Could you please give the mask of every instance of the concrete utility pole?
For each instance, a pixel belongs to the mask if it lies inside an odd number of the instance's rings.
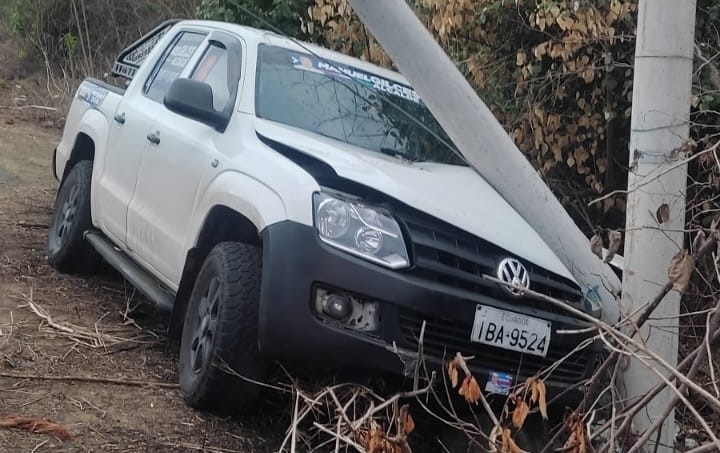
[[[685,197],[687,169],[683,164],[670,171],[666,171],[684,157],[677,151],[688,139],[696,0],[640,0],[635,58],[630,150],[629,192],[627,203],[627,227],[624,256],[623,306],[636,310],[651,300],[668,279],[668,267],[674,255],[682,248],[686,201]],[[647,345],[673,366],[677,363],[678,337],[679,293],[671,292],[653,314],[659,320],[647,322],[639,335],[648,339]],[[645,395],[660,379],[649,369],[634,358],[624,376],[628,398]],[[643,432],[670,402],[671,392],[665,389],[633,422],[636,432]],[[672,452],[676,430],[672,413],[663,424],[659,452]],[[669,207],[669,221],[662,223],[658,219],[658,209],[665,204]]]
[[[497,120],[404,0],[349,0],[352,7],[399,69],[415,89],[456,146],[469,162],[542,237],[584,288],[593,288],[602,299],[603,319],[613,323],[619,318],[618,302],[612,292],[619,294],[620,282],[609,267],[591,253],[589,242]]]

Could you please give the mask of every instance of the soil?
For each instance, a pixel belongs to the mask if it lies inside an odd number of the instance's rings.
[[[166,338],[166,315],[153,311],[115,272],[104,270],[94,277],[64,275],[53,270],[46,262],[45,243],[48,223],[57,185],[50,166],[52,152],[60,137],[58,129],[44,128],[6,116],[0,110],[0,416],[15,415],[38,417],[64,425],[73,435],[68,441],[61,441],[54,436],[0,428],[0,452],[79,452],[92,451],[175,452],[196,451],[219,452],[263,452],[275,450],[285,429],[277,427],[277,414],[265,413],[242,417],[227,417],[195,411],[186,406],[177,387],[177,346]],[[142,381],[148,385],[125,385],[118,383],[77,381],[74,377]],[[75,334],[55,328],[33,311],[32,306],[50,315],[52,322],[75,329]],[[156,382],[168,384],[168,388],[149,385]]]

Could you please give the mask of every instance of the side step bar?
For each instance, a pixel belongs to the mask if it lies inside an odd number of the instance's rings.
[[[135,287],[149,299],[150,299],[159,310],[171,312],[174,302],[174,295],[167,292],[156,279],[143,270],[124,253],[116,248],[102,233],[95,231],[86,231],[83,236],[93,248],[114,268],[119,272]]]

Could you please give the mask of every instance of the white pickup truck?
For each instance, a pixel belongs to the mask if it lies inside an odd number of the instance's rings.
[[[354,370],[373,375],[411,376],[415,368],[422,325],[424,360],[435,368],[457,352],[476,358],[470,362],[483,390],[503,396],[517,382],[561,360],[545,377],[549,395],[579,395],[579,385],[594,369],[599,347],[580,333],[587,324],[524,292],[527,288],[564,300],[596,316],[573,277],[533,229],[461,157],[419,97],[401,75],[341,54],[257,29],[223,23],[200,21],[171,21],[157,28],[121,53],[112,72],[127,79],[125,89],[87,78],[77,91],[51,165],[60,183],[47,241],[49,262],[61,272],[92,272],[102,257],[153,302],[170,313],[169,335],[180,340],[179,379],[187,403],[198,408],[245,408],[258,399],[260,382],[273,362],[305,370]],[[484,275],[496,277],[507,286],[484,279]],[[225,365],[249,380],[223,371]]]

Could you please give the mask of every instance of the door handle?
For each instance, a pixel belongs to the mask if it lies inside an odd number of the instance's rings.
[[[125,113],[123,112],[115,115],[114,118],[115,121],[120,124],[124,124],[125,122]]]
[[[159,132],[155,131],[157,132],[151,133],[150,133],[146,136],[147,140],[154,144],[159,144],[160,142]]]

